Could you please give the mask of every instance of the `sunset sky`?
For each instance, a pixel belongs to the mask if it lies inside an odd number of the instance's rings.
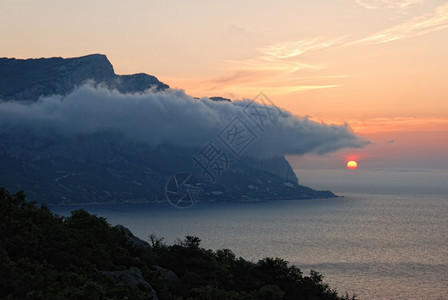
[[[373,143],[362,149],[342,151],[326,157],[290,158],[295,167],[314,168],[339,168],[349,159],[358,159],[359,168],[448,168],[448,54],[448,2],[422,0],[264,1],[120,1],[0,0],[0,57],[30,58],[60,56],[72,57],[95,53],[106,54],[118,74],[145,72],[154,75],[172,87],[183,89],[192,96],[224,96],[232,99],[253,98],[262,90],[276,105],[299,115],[307,115],[314,120],[339,124],[347,122],[355,132],[369,139]]]

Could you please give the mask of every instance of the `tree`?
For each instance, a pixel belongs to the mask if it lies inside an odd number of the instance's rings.
[[[199,249],[200,244],[201,240],[199,237],[191,236],[186,236],[184,240],[178,240],[179,245],[185,247],[192,249]]]
[[[152,233],[148,235],[149,241],[151,245],[152,249],[153,252],[157,252],[159,250],[163,247],[165,247],[165,245],[163,242],[164,238],[162,237],[160,238],[155,235],[157,234]]]

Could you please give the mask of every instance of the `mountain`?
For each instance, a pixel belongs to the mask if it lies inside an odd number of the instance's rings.
[[[87,81],[92,80],[97,83],[102,83],[123,93],[136,92],[142,92],[151,87],[157,90],[161,90],[169,88],[169,86],[159,81],[156,77],[142,73],[130,75],[116,75],[112,65],[105,55],[95,54],[81,57],[64,59],[59,57],[51,58],[29,59],[0,58],[0,76],[2,79],[0,82],[0,99],[7,100],[29,100],[34,101],[38,100],[40,96],[57,95],[65,95],[69,93],[76,87],[81,85]]]
[[[330,191],[318,191],[299,185],[298,180],[286,159],[280,156],[263,159],[243,157],[231,162],[228,168],[220,170],[218,178],[211,178],[194,158],[203,149],[172,145],[152,146],[130,140],[119,132],[103,130],[94,133],[65,136],[46,134],[36,135],[34,131],[12,126],[0,126],[0,185],[14,191],[25,190],[30,200],[54,204],[164,201],[168,199],[176,205],[182,201],[249,201],[273,199],[295,199],[335,197]],[[0,72],[2,79],[0,86],[0,98],[7,102],[33,102],[44,96],[55,95],[67,95],[77,87],[87,82],[117,90],[121,93],[142,93],[149,89],[156,93],[169,89],[168,85],[161,82],[155,77],[148,74],[116,75],[111,64],[104,55],[95,54],[77,58],[46,58],[21,60],[5,58],[0,59]],[[232,102],[229,98],[212,97],[210,101]]]

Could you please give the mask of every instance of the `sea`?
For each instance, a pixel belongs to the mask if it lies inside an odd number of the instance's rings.
[[[188,235],[200,237],[202,247],[216,250],[225,248],[230,249],[238,256],[254,261],[267,257],[280,257],[297,266],[307,275],[311,269],[323,274],[325,282],[342,294],[356,294],[359,299],[448,299],[448,172],[444,170],[420,170],[416,173],[411,170],[373,170],[356,174],[327,170],[320,170],[303,173],[304,182],[300,183],[317,188],[329,188],[341,197],[336,198],[301,200],[282,200],[244,203],[240,202],[210,203],[200,201],[190,209],[178,209],[166,202],[146,204],[103,204],[60,206],[49,207],[58,215],[69,215],[72,210],[82,208],[92,213],[106,218],[111,225],[121,224],[127,227],[138,237],[148,241],[148,235],[154,233],[168,244],[172,244]]]

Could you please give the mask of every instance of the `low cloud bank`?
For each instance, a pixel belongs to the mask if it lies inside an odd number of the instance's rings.
[[[0,126],[5,129],[22,129],[37,134],[71,136],[83,134],[91,134],[103,131],[117,131],[134,141],[154,146],[168,144],[191,147],[204,147],[209,141],[216,140],[221,132],[221,137],[229,136],[232,125],[236,125],[234,133],[241,132],[242,127],[253,135],[249,137],[234,137],[232,141],[241,144],[248,138],[252,141],[247,148],[245,154],[267,157],[276,155],[316,153],[322,154],[348,147],[361,147],[366,144],[365,140],[355,135],[348,125],[329,125],[294,116],[288,112],[277,108],[247,101],[217,102],[206,99],[195,99],[178,90],[169,90],[157,93],[149,91],[142,94],[124,94],[101,87],[84,85],[65,97],[55,96],[41,98],[38,102],[28,103],[14,101],[0,102]]]

